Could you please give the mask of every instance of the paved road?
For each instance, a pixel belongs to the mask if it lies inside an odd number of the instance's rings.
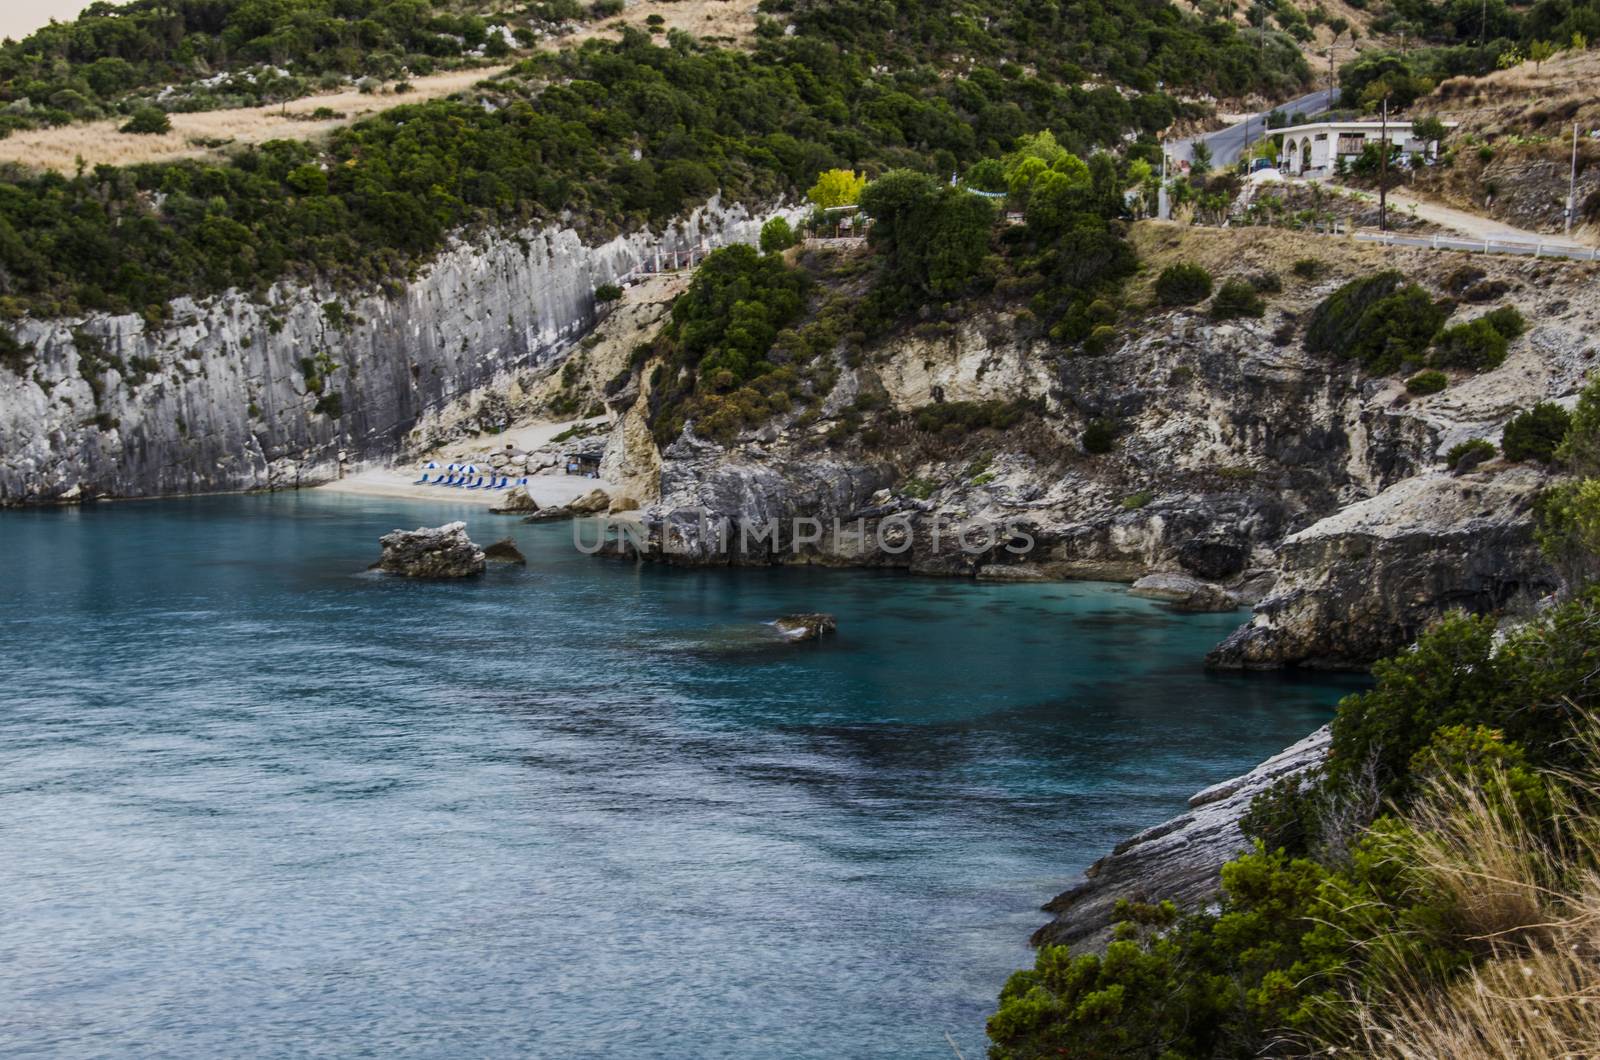
[[[1275,110],[1290,115],[1298,111],[1309,117],[1328,109],[1337,99],[1338,89],[1325,89],[1277,105],[1269,110],[1255,113],[1245,120],[1227,128],[1192,139],[1171,141],[1165,146],[1169,157],[1174,162],[1191,161],[1193,144],[1196,139],[1206,142],[1212,153],[1212,166],[1218,168],[1230,165],[1237,161],[1248,143],[1260,139],[1265,131],[1264,118]]]

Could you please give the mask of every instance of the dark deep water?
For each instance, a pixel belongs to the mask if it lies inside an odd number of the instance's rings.
[[[862,572],[646,569],[577,554],[568,526],[534,526],[452,505],[289,494],[0,513],[0,909],[0,1053],[7,1056],[950,1057],[947,1030],[971,1060],[983,1055],[982,1024],[1007,973],[1032,961],[1025,942],[1043,903],[1117,839],[1174,813],[1198,787],[1242,771],[1320,724],[1349,683],[1205,675],[1199,657],[1244,615],[1179,616],[1101,585],[978,585]],[[365,574],[381,532],[464,517],[479,542],[512,533],[531,562],[469,583],[423,584]],[[750,646],[765,620],[798,609],[836,612],[841,633],[824,646]]]

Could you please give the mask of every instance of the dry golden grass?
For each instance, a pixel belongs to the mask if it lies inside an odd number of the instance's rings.
[[[1454,208],[1484,214],[1513,225],[1549,232],[1560,230],[1571,156],[1573,122],[1586,131],[1600,126],[1600,51],[1564,52],[1536,69],[1532,62],[1477,78],[1449,78],[1414,107],[1415,115],[1428,115],[1459,123],[1448,141],[1457,145],[1452,164],[1428,169],[1415,175],[1414,190],[1422,196]],[[1580,183],[1600,161],[1600,143],[1585,135],[1578,141]],[[1573,233],[1583,242],[1600,243],[1600,231],[1590,224]],[[1489,153],[1481,157],[1477,145],[1489,145]]]
[[[1507,790],[1501,775],[1493,771],[1476,778],[1453,778],[1438,782],[1409,816],[1422,838],[1415,855],[1424,884],[1451,898],[1466,935],[1489,950],[1489,958],[1442,990],[1402,979],[1371,993],[1358,1010],[1362,1055],[1387,1060],[1502,1060],[1509,1057],[1548,1058],[1594,1057],[1600,1046],[1600,822],[1580,808],[1600,798],[1600,773],[1568,778],[1556,797],[1559,841],[1554,845],[1536,836],[1513,814],[1502,812],[1495,793]],[[1600,770],[1600,744],[1592,732],[1583,740],[1593,770]]]
[[[320,135],[344,124],[403,103],[441,97],[461,91],[508,68],[495,66],[416,78],[409,93],[364,94],[355,89],[296,100],[283,105],[171,115],[172,131],[161,135],[124,134],[118,131],[119,122],[105,121],[15,133],[0,142],[0,160],[72,174],[80,158],[90,167],[101,164],[122,165],[199,157],[219,152],[211,143],[227,141],[227,146],[253,145],[276,139],[305,139]],[[344,116],[333,120],[309,120],[307,116],[325,106]]]
[[[662,32],[678,29],[702,39],[715,39],[723,43],[746,44],[753,38],[757,6],[754,0],[642,0],[627,7],[622,14],[598,24],[588,24],[575,33],[546,42],[550,47],[569,47],[590,39],[617,37],[623,25],[645,29],[650,15],[659,15],[663,18]]]
[[[364,94],[354,89],[303,98],[281,105],[171,115],[173,131],[162,135],[123,134],[117,130],[121,122],[105,121],[15,133],[0,142],[0,162],[73,174],[80,159],[86,166],[135,164],[224,155],[229,149],[280,139],[312,139],[341,126],[397,105],[451,95],[507,70],[507,64],[413,78],[410,92],[394,95],[391,85],[379,94]],[[590,39],[617,38],[625,25],[645,29],[650,15],[661,15],[663,32],[677,28],[700,38],[743,44],[753,38],[756,5],[750,0],[643,0],[603,23],[583,25],[577,32],[542,42],[541,47],[555,49],[575,47]],[[343,116],[329,120],[309,120],[309,114],[324,106]]]

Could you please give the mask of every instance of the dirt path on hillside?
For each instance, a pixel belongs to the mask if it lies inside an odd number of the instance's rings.
[[[1416,217],[1472,239],[1587,248],[1588,244],[1576,237],[1567,237],[1537,232],[1512,226],[1496,219],[1431,202],[1393,188],[1387,196],[1390,209],[1413,213]],[[1377,193],[1338,186],[1344,191],[1375,202]]]
[[[1392,206],[1414,212],[1418,217],[1476,239],[1584,246],[1578,239],[1536,232],[1512,226],[1498,220],[1425,200],[1397,190],[1391,190],[1388,197]]]

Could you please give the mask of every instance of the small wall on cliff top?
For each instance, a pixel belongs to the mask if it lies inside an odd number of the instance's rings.
[[[418,418],[510,371],[554,361],[594,323],[594,287],[623,278],[661,253],[756,240],[765,215],[712,201],[663,233],[641,232],[589,247],[570,229],[527,230],[472,244],[458,243],[426,266],[397,296],[371,295],[341,300],[331,291],[280,285],[261,304],[236,291],[202,302],[174,301],[169,326],[153,331],[136,315],[22,322],[15,331],[35,352],[20,372],[0,365],[0,504],[290,487],[331,480],[342,465],[389,457]]]

